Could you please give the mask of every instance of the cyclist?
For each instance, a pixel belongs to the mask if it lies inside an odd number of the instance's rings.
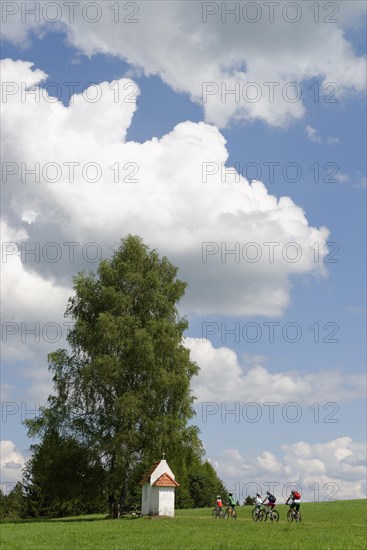
[[[262,505],[263,504],[261,495],[258,493],[257,492],[255,499],[255,508],[256,506],[257,515],[259,515],[260,509]]]
[[[276,497],[273,495],[268,491],[266,493],[267,496],[262,503],[263,505],[268,500],[267,504],[266,505],[267,508],[270,508],[271,512],[274,509],[276,500]]]
[[[236,506],[236,502],[234,498],[232,493],[228,493],[228,506],[226,512],[226,516],[227,518],[231,517],[235,519],[236,519],[237,516],[235,508]]]
[[[292,490],[291,493],[286,502],[287,505],[289,501],[292,500],[292,502],[290,505],[290,509],[295,509],[295,510],[298,515],[300,508],[300,503],[301,495],[298,491]]]
[[[220,513],[221,509],[222,511],[223,503],[220,495],[218,495],[216,501],[217,509]]]
[[[234,510],[235,510],[236,502],[234,498],[232,493],[228,493],[228,503],[230,507]]]

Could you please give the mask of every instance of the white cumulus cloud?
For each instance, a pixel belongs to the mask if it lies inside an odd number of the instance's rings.
[[[326,272],[322,260],[327,251],[325,245],[329,232],[325,227],[316,228],[309,225],[304,211],[289,198],[271,196],[261,181],[250,182],[234,172],[223,181],[220,168],[228,157],[224,138],[216,127],[203,123],[181,122],[168,134],[142,143],[126,142],[125,137],[136,107],[135,101],[115,103],[109,82],[100,83],[101,98],[92,104],[75,94],[69,107],[50,100],[45,91],[37,98],[29,95],[24,103],[20,92],[7,97],[3,107],[3,159],[5,163],[4,204],[7,225],[13,233],[23,232],[23,244],[30,249],[38,245],[38,254],[20,254],[22,265],[17,261],[6,263],[6,277],[12,278],[20,269],[29,282],[31,271],[47,281],[45,288],[55,285],[56,300],[47,301],[48,306],[58,311],[72,276],[78,269],[95,267],[81,253],[84,243],[95,243],[95,249],[105,257],[111,255],[113,244],[128,233],[137,233],[149,244],[168,256],[180,269],[180,276],[189,283],[184,309],[200,314],[217,312],[238,315],[281,315],[290,302],[291,276],[305,274],[324,276]],[[34,81],[44,77],[43,73],[32,70],[30,63],[7,60],[2,63],[4,78],[9,74],[17,83]],[[38,297],[31,291],[17,296],[18,310],[29,301],[35,309]],[[130,86],[137,86],[131,80],[123,79],[116,83],[125,99],[131,92]],[[320,262],[315,262],[313,248],[316,242],[320,245]],[[203,178],[203,168],[208,162],[216,170]],[[70,251],[74,242],[75,257],[71,262]]]
[[[274,403],[285,403],[289,402],[304,403],[313,403],[317,401],[340,401],[364,397],[366,390],[366,382],[363,374],[356,374],[340,371],[300,372],[296,370],[288,372],[271,372],[262,365],[256,364],[249,367],[245,363],[241,364],[235,352],[226,346],[215,348],[209,340],[186,338],[185,342],[191,351],[191,357],[200,366],[200,372],[193,382],[193,392],[200,402],[229,403],[262,403],[266,394],[266,401]]]
[[[307,136],[308,139],[313,142],[317,143],[321,143],[322,139],[321,138],[317,133],[317,130],[311,126],[309,125],[307,125],[305,129]]]
[[[366,461],[366,444],[353,441],[350,437],[345,436],[323,443],[316,443],[312,444],[302,441],[281,446],[277,454],[266,449],[257,456],[242,454],[236,449],[226,449],[218,456],[214,456],[210,459],[216,466],[221,477],[226,480],[227,487],[236,492],[236,498],[243,502],[247,495],[253,496],[257,490],[264,496],[267,490],[273,491],[277,498],[278,503],[283,503],[292,488],[296,487],[302,492],[302,501],[317,501],[326,502],[332,500],[342,500],[358,498],[366,498],[365,465]]]
[[[2,440],[0,443],[0,467],[1,465],[0,478],[2,484],[14,484],[22,480],[22,469],[25,463],[25,458],[19,450],[17,450],[15,443],[9,440]]]
[[[232,120],[262,120],[271,125],[280,126],[304,116],[306,112],[304,98],[308,93],[316,102],[320,95],[330,96],[329,86],[338,100],[348,93],[359,92],[365,88],[365,59],[356,54],[344,31],[363,20],[366,3],[352,0],[331,3],[323,9],[312,1],[267,3],[257,3],[257,9],[246,7],[247,3],[166,1],[133,2],[128,6],[123,2],[114,2],[113,7],[106,3],[95,3],[98,7],[86,8],[89,3],[85,0],[72,9],[64,2],[58,2],[59,9],[43,13],[40,7],[39,24],[35,23],[35,16],[21,16],[26,6],[34,6],[35,2],[22,2],[21,8],[5,17],[4,37],[17,42],[27,42],[28,32],[39,34],[55,27],[65,32],[71,44],[88,56],[98,53],[115,55],[127,61],[147,75],[158,75],[175,91],[186,93],[204,108],[206,120],[221,127],[225,126]],[[319,94],[309,91],[307,82],[311,79],[321,79]],[[49,24],[50,18],[58,18],[58,22]],[[235,14],[227,14],[228,10],[235,10]]]

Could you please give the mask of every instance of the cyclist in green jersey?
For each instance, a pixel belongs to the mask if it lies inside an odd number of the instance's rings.
[[[234,498],[232,493],[229,493],[228,496],[229,497],[228,500],[229,506],[230,506],[234,509],[235,509],[236,503],[235,499]]]

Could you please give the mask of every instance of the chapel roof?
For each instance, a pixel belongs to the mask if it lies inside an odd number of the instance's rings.
[[[154,463],[144,475],[139,483],[140,484],[150,483],[150,478],[153,473],[160,463],[162,461],[158,461]]]
[[[154,482],[153,486],[163,487],[179,487],[179,485],[169,474],[165,473],[164,473]]]

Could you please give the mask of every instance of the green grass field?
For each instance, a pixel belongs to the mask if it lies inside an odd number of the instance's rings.
[[[213,519],[210,509],[178,510],[174,519],[156,518],[129,518],[118,520],[107,520],[100,516],[84,516],[57,520],[4,522],[1,525],[1,547],[5,550],[105,550],[135,549],[154,550],[188,549],[193,550],[276,549],[294,550],[303,549],[357,550],[366,548],[366,500],[302,503],[302,524],[287,523],[286,514],[288,507],[281,505],[277,506],[281,518],[277,524],[256,522],[251,519],[252,506],[238,507],[238,520]]]

